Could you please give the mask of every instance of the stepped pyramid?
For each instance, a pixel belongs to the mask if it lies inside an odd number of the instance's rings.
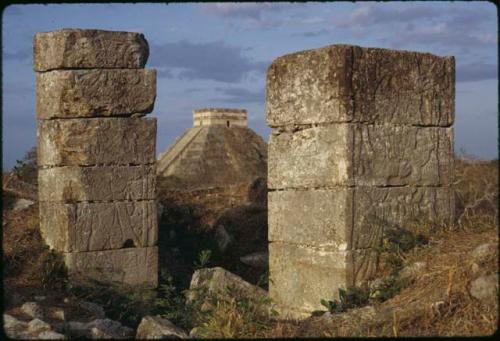
[[[247,110],[214,108],[205,108],[193,111],[193,127],[189,128],[164,152],[159,155],[157,166],[157,171],[159,175],[170,179],[169,184],[174,187],[185,188],[199,188],[216,187],[245,182],[251,182],[259,177],[267,177],[267,143],[247,126]]]

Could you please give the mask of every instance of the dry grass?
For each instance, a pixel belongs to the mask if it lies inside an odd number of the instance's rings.
[[[457,227],[440,229],[427,224],[416,224],[413,230],[429,238],[428,244],[420,245],[405,253],[398,254],[403,264],[425,261],[427,266],[415,281],[396,296],[375,306],[379,314],[373,318],[363,318],[362,309],[354,309],[345,313],[346,318],[334,318],[327,321],[317,316],[301,322],[285,321],[276,321],[265,316],[255,314],[251,307],[241,305],[236,300],[220,302],[212,312],[205,314],[203,322],[206,336],[214,338],[227,337],[324,337],[347,336],[465,336],[491,335],[496,331],[498,323],[498,302],[487,305],[470,296],[470,282],[482,273],[498,273],[498,251],[481,264],[479,274],[472,271],[468,263],[469,255],[474,248],[486,242],[498,244],[498,163],[466,159],[456,160],[456,217],[459,223]],[[4,283],[8,292],[22,292],[28,289],[38,293],[42,286],[41,281],[36,275],[40,268],[38,258],[47,252],[39,233],[38,220],[38,206],[34,205],[28,209],[16,212],[3,210],[3,242],[4,256]],[[214,192],[211,198],[207,195],[206,202],[216,201],[215,213],[225,204]],[[193,192],[183,197],[176,197],[179,202],[196,200],[203,193]],[[4,197],[4,203],[12,201],[11,197]],[[380,274],[388,273],[388,269],[382,268]],[[240,197],[243,198],[243,190],[239,189]]]

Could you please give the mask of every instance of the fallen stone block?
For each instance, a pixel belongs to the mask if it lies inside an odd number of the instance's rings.
[[[199,297],[201,291],[205,291],[208,293],[220,298],[227,299],[228,292],[227,289],[230,288],[234,294],[240,297],[245,297],[251,299],[259,299],[267,296],[267,292],[263,289],[247,282],[240,277],[220,267],[215,267],[213,268],[206,268],[195,271],[192,277],[190,285],[190,291],[188,295],[188,300],[193,300]]]
[[[322,48],[297,52],[279,57],[268,67],[266,101],[268,125],[272,127],[291,125],[348,122],[387,123],[433,126],[451,126],[454,120],[455,64],[453,57],[441,57],[426,53],[393,50],[343,45],[331,45]]]
[[[361,186],[357,187],[340,187],[329,189],[288,190],[268,192],[269,240],[319,247],[324,247],[339,251],[356,249],[375,248],[381,245],[383,234],[383,229],[392,226],[404,227],[413,222],[420,222],[449,225],[453,223],[454,217],[454,209],[453,190],[445,187],[380,187]]]
[[[111,116],[130,116],[136,113],[149,113],[153,110],[156,94],[156,70],[149,69],[131,70],[72,70],[54,71],[43,73],[38,73],[36,79],[36,86],[37,96],[36,111],[38,119],[73,118],[102,117]]]
[[[157,225],[156,202],[152,200],[140,201],[107,202],[99,203],[62,203],[40,202],[40,229],[45,241],[50,247],[63,252],[78,252],[120,249],[126,247],[146,247],[156,245],[158,237],[157,232]]]
[[[280,313],[280,318],[303,318],[309,316],[314,310],[323,310],[324,308],[321,304],[322,299],[328,300],[339,299],[338,289],[353,286],[358,286],[375,275],[378,261],[378,253],[370,249],[351,251],[333,251],[326,249],[283,243],[271,242],[269,246],[269,263],[270,271],[269,292]]]
[[[175,339],[179,338],[184,339],[189,337],[187,333],[183,330],[175,325],[167,319],[163,318],[159,316],[144,316],[137,328],[136,339]]]
[[[36,302],[25,302],[21,307],[21,312],[32,318],[43,319],[44,317],[44,311],[41,305]]]
[[[114,165],[130,165],[153,164],[156,160],[155,150],[156,140],[156,118],[93,118],[89,119],[46,120],[38,121],[38,165],[42,167],[65,166]]]
[[[269,168],[268,183],[270,189],[335,186],[339,185],[348,186],[356,185],[365,186],[393,186],[412,185],[423,186],[450,185],[452,181],[454,156],[452,147],[453,135],[452,128],[446,128],[381,125],[349,124],[335,124],[327,126],[312,127],[293,132],[272,133],[269,142]]]
[[[96,319],[86,323],[73,321],[68,322],[67,328],[70,334],[74,337],[81,338],[81,337],[95,339],[116,339],[133,338],[133,329],[125,326],[116,321],[108,319]]]
[[[149,56],[149,49],[148,44],[143,34],[128,32],[97,30],[67,29],[35,34],[33,42],[33,67],[35,71],[47,71],[55,69],[112,68],[143,68]]]
[[[138,200],[155,199],[156,174],[154,165],[141,165],[137,166],[114,166],[80,167],[72,166],[41,169],[38,172],[39,200],[43,202],[70,202],[93,201]]]
[[[145,287],[155,288],[158,284],[158,247],[137,247],[135,248],[126,248],[115,250],[81,252],[65,253],[64,255],[67,268],[70,275],[70,281],[72,275],[87,276],[101,281],[123,283],[133,285],[141,285]]]

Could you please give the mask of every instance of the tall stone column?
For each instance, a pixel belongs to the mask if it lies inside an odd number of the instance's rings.
[[[95,30],[64,29],[52,32],[35,34],[33,46],[37,97],[36,106],[38,147],[40,222],[42,236],[51,248],[63,253],[70,275],[79,273],[103,280],[156,287],[158,280],[157,218],[155,196],[155,167],[156,119],[141,117],[153,110],[156,93],[156,70],[144,69],[150,50],[143,34]]]
[[[338,299],[338,289],[359,285],[375,275],[378,263],[377,247],[381,245],[384,228],[405,225],[417,219],[449,224],[453,222],[454,202],[451,188],[453,165],[454,76],[454,58],[421,53],[342,45],[333,45],[322,48],[294,53],[277,58],[267,71],[267,123],[273,129],[269,142],[269,162],[268,166],[269,208],[270,296],[281,308],[282,316],[299,318],[321,308],[320,299]]]

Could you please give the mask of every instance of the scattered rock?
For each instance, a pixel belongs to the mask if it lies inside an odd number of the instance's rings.
[[[493,303],[497,302],[498,298],[498,274],[492,274],[488,275],[485,275],[478,278],[471,282],[471,287],[470,292],[472,296],[486,303]]]
[[[176,326],[171,322],[167,319],[162,318],[158,316],[145,316],[141,321],[137,329],[136,338],[139,339],[152,339],[175,338],[189,338],[185,331]]]
[[[28,331],[32,333],[40,333],[44,331],[51,331],[52,329],[51,325],[37,318],[34,319],[28,323]]]
[[[97,319],[87,323],[72,321],[67,324],[70,334],[74,337],[103,338],[109,339],[116,338],[116,339],[129,338],[133,337],[133,329],[122,325],[119,322],[108,319]]]
[[[66,320],[65,312],[63,308],[55,307],[53,307],[49,309],[49,317],[50,317],[57,320],[64,321]]]
[[[49,340],[58,339],[65,339],[65,336],[62,334],[52,331],[44,331],[40,333],[37,338],[40,339],[45,339]]]
[[[228,296],[227,287],[232,288],[231,292],[240,297],[244,297],[252,299],[256,299],[267,296],[267,291],[257,286],[255,286],[247,282],[240,277],[220,267],[216,267],[212,268],[206,268],[198,270],[193,274],[188,295],[189,300],[197,299],[199,290],[206,290],[206,292],[218,297],[226,299]]]
[[[83,309],[91,313],[95,318],[100,319],[104,319],[105,317],[105,312],[102,306],[99,305],[95,303],[86,301],[79,302],[79,306]]]
[[[74,321],[71,321],[67,323],[67,329],[71,335],[71,336],[76,337],[84,337],[89,331],[87,327],[86,323]]]
[[[215,231],[215,238],[220,251],[222,252],[226,251],[226,250],[232,241],[231,237],[226,230],[223,225],[218,225]]]
[[[480,272],[481,268],[476,262],[472,262],[470,266],[470,267],[472,274],[476,275]]]
[[[427,264],[426,262],[416,262],[403,268],[399,273],[401,278],[410,278],[414,277],[420,273],[424,270]]]
[[[35,203],[31,200],[25,199],[20,199],[16,200],[13,206],[12,210],[15,211],[16,211],[28,208],[34,204]]]
[[[12,316],[7,314],[3,314],[3,327],[6,335],[11,338],[23,338],[21,337],[24,333],[22,332],[27,329],[28,325],[28,323],[19,320]]]
[[[194,327],[189,333],[189,338],[199,338],[202,336],[199,334],[199,330],[200,328],[198,327]]]
[[[497,245],[492,243],[486,243],[482,244],[477,247],[472,251],[471,256],[472,261],[480,264],[487,260],[491,256],[495,255],[495,251],[497,247]]]
[[[43,319],[44,315],[43,312],[43,308],[36,302],[25,302],[21,307],[21,311],[25,314],[32,318],[34,318]]]
[[[255,268],[268,268],[268,260],[269,262],[268,256],[269,256],[268,252],[256,252],[240,257],[240,261],[245,264]]]

